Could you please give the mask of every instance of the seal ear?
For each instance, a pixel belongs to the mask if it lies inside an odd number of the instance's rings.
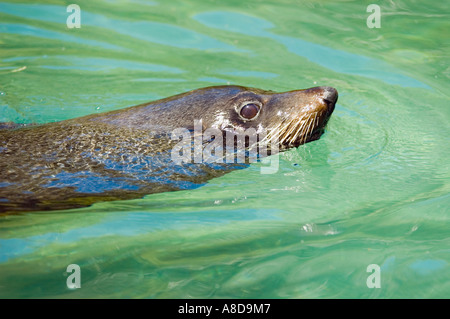
[[[193,133],[194,131],[194,125],[188,125],[185,127],[188,131],[189,130],[190,133]]]
[[[198,120],[194,120],[194,124],[190,124],[185,126],[184,127],[192,133],[194,133],[197,128],[198,131],[199,127],[195,125],[199,125],[197,124],[201,123],[201,130],[202,132],[206,130],[208,128],[205,124],[203,119],[201,118]]]

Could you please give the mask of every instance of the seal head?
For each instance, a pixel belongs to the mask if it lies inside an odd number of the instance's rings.
[[[265,130],[272,140],[279,139],[279,150],[285,150],[318,139],[323,132],[324,128],[334,109],[338,96],[336,89],[325,86],[279,93],[253,88],[238,86],[214,86],[195,90],[148,104],[144,104],[128,109],[111,112],[101,115],[91,116],[90,121],[98,121],[119,126],[133,127],[161,133],[170,132],[177,128],[182,127],[192,129],[195,121],[201,120],[203,129],[215,128],[225,132],[231,132],[238,134],[249,128],[254,128],[259,133]],[[85,122],[88,118],[80,118]]]

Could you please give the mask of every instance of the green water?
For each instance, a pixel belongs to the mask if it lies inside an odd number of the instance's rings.
[[[5,298],[434,298],[450,298],[450,187],[449,178],[450,66],[450,22],[447,2],[381,1],[381,28],[369,29],[366,24],[368,1],[142,1],[76,1],[81,8],[81,28],[67,29],[66,1],[50,0],[46,2],[0,2],[0,121],[33,122],[43,123],[126,107],[200,87],[230,83],[281,91],[324,85],[336,87],[340,94],[337,106],[322,139],[282,154],[277,174],[260,175],[260,163],[218,178],[195,190],[157,194],[136,200],[99,203],[85,209],[0,216],[0,297]],[[81,271],[81,289],[69,289],[66,284],[68,264],[79,264]],[[367,288],[369,264],[380,265],[381,288]]]

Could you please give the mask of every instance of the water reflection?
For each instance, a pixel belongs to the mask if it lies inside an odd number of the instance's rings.
[[[282,44],[290,51],[309,60],[336,72],[361,76],[372,78],[383,81],[387,83],[410,87],[415,87],[430,88],[426,84],[402,74],[393,67],[382,61],[359,55],[346,52],[310,42],[297,38],[287,36],[283,36],[267,31],[275,26],[273,24],[265,20],[240,13],[220,11],[202,13],[195,15],[194,19],[207,26],[213,28],[235,32],[251,36],[263,37],[272,39]]]

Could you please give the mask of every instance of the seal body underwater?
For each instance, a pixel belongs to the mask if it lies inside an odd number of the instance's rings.
[[[232,85],[202,88],[156,101],[119,110],[51,123],[27,127],[7,125],[0,130],[0,213],[40,210],[64,209],[88,206],[95,202],[111,200],[139,198],[147,194],[194,188],[203,184],[212,178],[220,176],[232,170],[245,167],[245,163],[231,162],[183,161],[175,164],[172,150],[179,145],[180,139],[174,138],[174,131],[189,133],[199,128],[202,133],[212,128],[216,132],[201,140],[200,151],[205,148],[206,142],[225,143],[225,136],[237,136],[252,129],[258,133],[265,132],[265,137],[281,151],[318,139],[334,109],[338,95],[336,89],[329,87],[319,87],[280,93]],[[185,146],[190,149],[192,144],[190,140]]]

